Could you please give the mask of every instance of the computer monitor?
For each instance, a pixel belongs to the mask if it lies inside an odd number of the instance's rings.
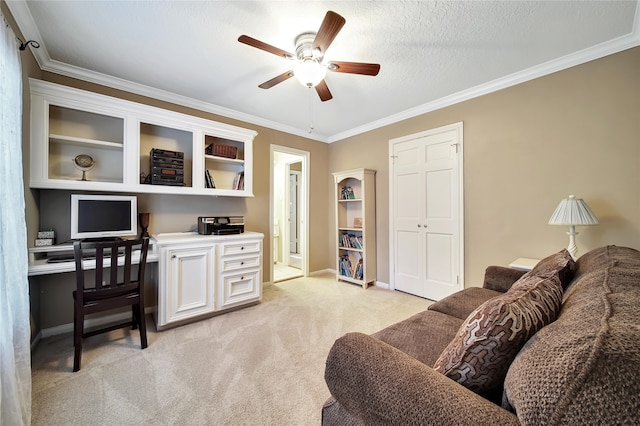
[[[71,194],[71,239],[107,239],[137,235],[137,196],[104,195],[88,194]]]

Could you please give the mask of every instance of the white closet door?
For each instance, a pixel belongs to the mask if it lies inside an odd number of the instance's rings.
[[[392,205],[395,222],[394,236],[396,249],[394,258],[395,262],[395,289],[422,296],[423,282],[423,264],[421,260],[425,257],[425,251],[424,236],[422,230],[423,217],[421,197],[417,195],[424,193],[424,183],[421,158],[425,149],[421,145],[421,139],[399,143],[394,146],[395,168]]]
[[[392,286],[396,289],[434,300],[439,300],[462,288],[462,199],[461,194],[462,170],[462,125],[458,124],[391,141],[390,149],[391,157],[391,219]]]

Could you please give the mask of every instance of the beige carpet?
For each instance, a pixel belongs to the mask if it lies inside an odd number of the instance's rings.
[[[140,351],[138,331],[119,331],[86,339],[81,371],[72,374],[73,348],[71,334],[44,339],[33,353],[33,396],[32,425],[316,425],[320,424],[321,404],[330,395],[323,378],[326,355],[335,339],[349,331],[373,332],[427,308],[429,301],[398,292],[374,288],[366,289],[336,281],[332,275],[318,277],[292,280],[266,287],[261,304],[162,332],[156,332],[152,320],[148,326],[149,348]]]

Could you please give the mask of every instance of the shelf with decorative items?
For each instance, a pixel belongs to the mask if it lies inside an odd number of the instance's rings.
[[[92,180],[113,183],[123,183],[124,118],[90,111],[83,111],[72,108],[49,104],[45,114],[48,114],[48,142],[46,151],[49,159],[46,174],[47,179],[54,180],[69,180],[86,182]],[[32,157],[41,153],[32,151]],[[100,162],[96,162],[96,158],[101,158]]]
[[[251,146],[242,141],[225,138],[208,134],[205,134],[204,141],[205,145],[204,154],[204,182],[205,188],[218,191],[247,192],[252,193],[251,171],[247,167],[246,159],[251,153]]]
[[[375,212],[375,171],[367,169],[358,169],[333,173],[335,185],[337,242],[336,246],[337,268],[337,279],[360,285],[365,288],[376,280]]]
[[[30,188],[64,189],[94,191],[203,195],[242,197],[252,197],[252,144],[257,132],[171,111],[30,78],[31,92],[31,127]],[[229,158],[227,152],[207,154],[207,146],[215,144],[229,146],[235,149],[235,158]],[[215,180],[215,187],[208,185]]]

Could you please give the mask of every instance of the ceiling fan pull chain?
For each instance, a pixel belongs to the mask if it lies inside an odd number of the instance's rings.
[[[313,110],[313,96],[311,92],[312,92],[312,87],[309,87],[308,89],[309,97],[308,95],[309,102],[309,106],[310,124],[308,132],[310,134],[312,133],[314,129]]]

